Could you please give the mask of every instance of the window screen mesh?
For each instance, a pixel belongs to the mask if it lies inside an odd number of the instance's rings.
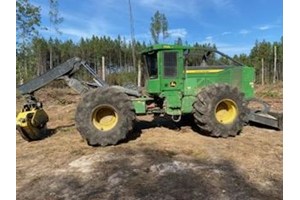
[[[164,76],[167,77],[176,77],[177,75],[177,53],[175,52],[165,52],[164,55]]]

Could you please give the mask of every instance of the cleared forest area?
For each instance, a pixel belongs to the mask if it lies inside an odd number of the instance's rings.
[[[127,140],[122,142],[115,146],[101,147],[89,147],[77,131],[74,124],[74,113],[80,96],[69,89],[47,87],[35,93],[37,97],[45,103],[44,107],[50,117],[48,127],[53,130],[53,135],[40,141],[26,142],[17,133],[16,137],[17,163],[17,199],[204,199],[282,199],[283,183],[283,133],[272,129],[250,126],[245,126],[240,136],[225,139],[208,137],[196,132],[187,124],[182,124],[179,130],[171,121],[164,119],[154,119],[150,116],[139,117],[134,131]],[[282,84],[256,87],[257,94],[272,105],[272,109],[276,111],[282,111]],[[17,97],[17,110],[22,104],[22,99]]]

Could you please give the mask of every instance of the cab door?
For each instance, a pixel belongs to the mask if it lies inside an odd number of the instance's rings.
[[[167,91],[182,90],[183,86],[183,63],[182,55],[179,51],[171,50],[169,51],[165,51],[161,52],[161,61],[162,66],[161,81],[161,87],[162,91]]]

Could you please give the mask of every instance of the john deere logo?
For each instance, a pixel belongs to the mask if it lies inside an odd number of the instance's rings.
[[[170,87],[175,87],[176,86],[176,82],[175,81],[171,81],[173,82],[170,82]]]

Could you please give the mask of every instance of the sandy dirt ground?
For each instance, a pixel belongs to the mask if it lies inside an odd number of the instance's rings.
[[[169,200],[178,199],[222,199],[226,200],[255,199],[283,199],[283,132],[265,128],[252,126],[246,126],[239,136],[225,139],[208,137],[195,131],[188,123],[184,123],[179,127],[167,119],[153,119],[152,116],[139,117],[134,132],[124,141],[115,146],[101,147],[89,147],[77,131],[74,124],[74,113],[80,96],[68,89],[54,89],[46,88],[37,92],[36,96],[44,103],[44,108],[51,118],[47,125],[52,131],[52,135],[40,141],[25,142],[16,131],[16,167],[17,183],[16,187],[17,199],[41,199],[45,200],[68,199],[161,199]],[[258,95],[271,104],[274,111],[282,111],[282,84],[279,88],[257,88]],[[21,108],[22,98],[17,98],[17,111]],[[269,94],[276,89],[281,93]]]

